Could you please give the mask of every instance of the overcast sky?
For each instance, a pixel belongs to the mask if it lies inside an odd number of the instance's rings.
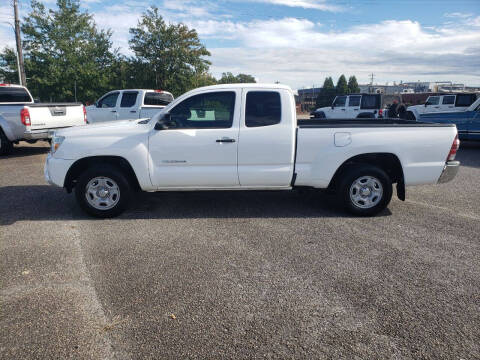
[[[112,29],[114,46],[120,48],[122,53],[131,54],[128,45],[128,29],[136,25],[143,11],[152,4],[157,5],[167,21],[184,23],[197,30],[202,41],[211,52],[212,74],[218,78],[223,71],[252,74],[261,82],[279,81],[296,89],[322,84],[325,77],[331,75],[335,81],[340,74],[356,75],[360,83],[369,83],[369,74],[375,73],[375,82],[381,84],[405,81],[451,81],[480,86],[480,0],[252,0],[222,0],[216,1],[178,0],[135,1],[131,0],[81,0],[82,8],[92,13],[99,26]],[[0,45],[14,45],[14,32],[5,22],[11,21],[13,11],[8,4],[9,0],[2,0],[0,7]],[[29,1],[20,0],[22,13],[27,14]],[[47,6],[54,6],[55,0],[43,0]]]

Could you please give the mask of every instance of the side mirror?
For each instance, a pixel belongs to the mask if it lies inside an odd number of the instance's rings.
[[[169,125],[170,119],[170,114],[167,113],[156,123],[154,129],[157,130],[165,130],[169,128],[168,123]]]
[[[94,105],[97,109],[99,106],[98,101],[95,101]]]
[[[424,106],[427,107],[428,104],[426,102]]]
[[[40,99],[36,98],[34,99],[34,103],[40,103]]]
[[[331,109],[333,110],[335,106],[333,105],[331,105]]]

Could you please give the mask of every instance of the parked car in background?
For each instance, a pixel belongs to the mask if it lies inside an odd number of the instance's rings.
[[[13,144],[22,141],[33,143],[39,140],[48,140],[50,131],[62,128],[86,124],[86,114],[85,107],[80,103],[35,103],[30,93],[27,88],[22,86],[9,84],[0,84],[0,155],[9,153],[13,149]]]
[[[118,90],[112,91],[104,95],[93,105],[87,107],[87,118],[89,123],[144,118],[150,118],[160,111],[166,106],[173,101],[174,97],[170,92],[159,90],[130,89],[126,90]]]
[[[463,111],[436,112],[423,114],[419,115],[418,121],[445,124],[455,124],[458,130],[460,140],[480,140],[480,98]]]
[[[296,187],[328,188],[335,192],[346,210],[357,215],[373,215],[383,210],[391,200],[393,183],[397,184],[397,194],[400,199],[405,200],[405,186],[451,181],[460,166],[454,159],[459,145],[455,126],[450,124],[427,124],[397,119],[297,120],[294,95],[289,87],[276,84],[224,84],[196,89],[182,95],[149,121],[121,121],[58,131],[52,141],[52,151],[47,158],[44,171],[47,181],[70,192],[74,189],[77,200],[82,209],[93,216],[110,217],[118,215],[126,208],[135,190],[154,191],[193,190],[290,190]]]
[[[317,109],[310,114],[312,118],[339,119],[366,118],[382,118],[383,116],[384,107],[382,103],[382,94],[351,94],[347,95],[337,96],[330,107],[323,107]]]
[[[429,96],[424,105],[420,105],[408,106],[406,114],[406,119],[411,120],[419,119],[419,116],[423,114],[446,112],[459,112],[466,111],[477,99],[477,94],[469,93],[462,94],[450,94]]]

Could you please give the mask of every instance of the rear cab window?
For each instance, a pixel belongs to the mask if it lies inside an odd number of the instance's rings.
[[[259,127],[275,125],[281,123],[281,101],[279,92],[271,91],[249,91],[246,96],[245,125],[248,127]]]
[[[165,106],[169,104],[174,100],[173,95],[169,94],[171,93],[156,91],[152,91],[145,93],[144,101],[144,105],[157,106]]]
[[[459,94],[456,99],[455,106],[458,107],[467,107],[471,105],[475,102],[477,97],[476,96],[475,94]]]
[[[363,95],[361,98],[361,109],[373,110],[380,109],[380,96],[376,95]]]
[[[30,96],[28,92],[24,88],[20,87],[6,86],[0,86],[0,103],[29,103],[33,101]]]

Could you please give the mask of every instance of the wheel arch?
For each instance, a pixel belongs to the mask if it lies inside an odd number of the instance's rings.
[[[343,174],[351,165],[365,164],[377,166],[387,173],[393,183],[397,183],[397,195],[401,200],[405,200],[405,189],[403,168],[398,156],[392,153],[364,153],[352,157],[343,162],[341,166],[336,171],[329,184],[328,189],[335,190],[339,184]]]
[[[76,162],[71,165],[65,177],[64,186],[69,193],[75,186],[78,178],[82,172],[91,167],[98,165],[111,165],[123,171],[132,186],[136,190],[140,190],[139,182],[134,170],[128,160],[120,156],[92,156],[77,160]]]

